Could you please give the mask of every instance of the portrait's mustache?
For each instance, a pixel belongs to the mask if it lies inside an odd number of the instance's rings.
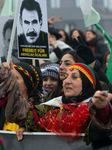
[[[25,35],[27,36],[37,36],[37,33],[33,32],[30,32]]]

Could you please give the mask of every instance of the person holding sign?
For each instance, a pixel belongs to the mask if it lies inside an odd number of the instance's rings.
[[[67,70],[63,84],[64,95],[60,97],[55,98],[47,102],[43,103],[40,104],[42,105],[37,105],[33,103],[32,99],[26,100],[25,96],[21,93],[21,89],[15,78],[15,71],[13,67],[13,66],[12,62],[10,65],[12,80],[10,78],[6,78],[12,82],[7,82],[6,84],[10,83],[11,86],[16,88],[10,88],[10,90],[8,94],[8,98],[7,103],[4,99],[2,102],[6,102],[6,106],[5,113],[8,120],[8,121],[17,123],[21,126],[25,126],[26,129],[30,131],[49,131],[57,133],[57,132],[62,133],[74,133],[75,130],[76,135],[79,133],[83,132],[87,126],[89,120],[88,103],[91,98],[94,94],[99,85],[98,86],[98,81],[94,72],[90,67],[82,63],[77,63],[70,66]],[[2,75],[4,69],[6,69],[4,73],[4,77],[6,77],[7,73],[7,68],[10,67],[6,64],[2,64],[4,65],[1,67],[0,74]],[[17,134],[18,140],[22,140],[22,134],[24,130],[24,128],[22,128],[17,130]],[[12,97],[11,92],[16,93],[16,97],[10,98]],[[75,133],[74,135],[68,134],[69,137],[76,138]],[[20,72],[20,67],[18,68],[19,67],[15,68]],[[8,92],[8,89],[4,88],[6,89],[4,90]],[[1,84],[3,79],[1,77]],[[69,122],[71,122],[74,124],[69,124]],[[4,86],[3,83],[2,86]],[[79,122],[79,124],[76,123]],[[53,108],[51,107],[54,106]],[[53,129],[52,127],[53,124]]]
[[[2,67],[0,67],[1,68],[3,72],[2,77],[0,74],[0,79],[2,80],[6,79],[7,81],[6,86],[10,88],[9,89],[6,90],[10,90],[12,87],[15,92],[15,89],[17,93],[10,93],[12,98],[11,97],[12,101],[14,96],[17,100],[19,98],[18,95],[19,97],[16,87],[19,85],[19,86],[22,96],[21,98],[24,97],[24,100],[27,100],[31,98],[33,103],[38,104],[40,104],[44,97],[44,94],[42,94],[42,77],[40,69],[37,67],[32,66],[34,65],[28,65],[27,63],[19,62],[13,65],[12,60],[10,61],[10,65],[11,66],[7,66],[5,62],[4,62]],[[8,97],[7,98],[9,92],[4,91],[2,96],[0,99],[0,129],[2,130],[6,130],[15,131],[20,127],[22,127],[22,124],[19,126],[13,123],[9,123],[5,118],[5,112],[3,108],[5,107],[6,103],[4,103],[3,99],[7,99]],[[10,84],[12,79],[12,78],[14,79],[12,83],[13,84]],[[26,109],[30,106],[26,105],[25,108]],[[13,75],[11,77],[10,75],[11,71]],[[9,106],[13,105],[13,102],[10,102],[11,105]],[[2,86],[1,84],[1,88],[3,88]],[[6,69],[8,67],[8,70]],[[23,106],[19,107],[22,108],[22,107]],[[18,105],[20,106],[19,103]],[[5,68],[3,67],[7,67]],[[8,86],[10,85],[10,87]],[[8,111],[9,113],[9,110]]]

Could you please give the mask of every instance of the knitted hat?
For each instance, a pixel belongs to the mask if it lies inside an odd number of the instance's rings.
[[[57,40],[61,38],[62,38],[61,34],[58,33],[55,28],[51,27],[48,27],[48,32],[51,34],[55,35],[55,36]]]
[[[29,65],[26,63],[20,62],[15,64],[14,65],[15,69],[20,73],[23,78],[23,79],[28,90],[30,91],[34,90],[32,91],[36,91],[37,89],[41,91],[42,89],[42,79],[41,72],[39,68],[32,66],[34,65]]]
[[[78,38],[78,42],[74,37],[73,41],[76,46],[77,46],[76,51],[79,56],[84,60],[87,65],[92,63],[93,61],[94,63],[95,57],[94,59],[94,55],[91,49],[91,48],[88,47],[83,41],[79,35]]]
[[[58,78],[59,74],[59,65],[57,64],[48,64],[50,65],[46,65],[42,70],[41,68],[42,73],[42,77],[49,76],[55,78],[59,79]]]
[[[67,69],[67,73],[70,69],[71,72],[74,68],[76,69],[83,73],[89,80],[92,84],[95,90],[96,86],[96,80],[95,75],[93,71],[88,65],[81,63],[76,63],[72,65]]]

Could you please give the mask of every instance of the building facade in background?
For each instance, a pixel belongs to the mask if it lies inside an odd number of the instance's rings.
[[[77,8],[79,6],[78,1],[79,0],[47,0],[48,6],[48,7],[53,8],[58,8],[69,7],[73,7],[74,4]],[[93,5],[99,5],[109,9],[112,9],[112,0],[94,0],[92,1]]]
[[[87,28],[85,28],[83,17],[81,10],[80,11],[78,0],[47,0],[47,2],[48,18],[49,18],[53,16],[60,17],[62,18],[62,22],[55,23],[54,26],[56,28],[62,28],[67,32],[69,33],[70,31],[71,30],[75,28],[77,29],[81,29],[81,30],[85,31],[89,28],[90,29],[96,30],[96,27],[94,25]],[[112,4],[112,0],[93,0],[93,6],[100,15],[101,19],[99,23],[104,29],[111,38],[112,36]],[[98,33],[99,34],[101,34],[99,30]]]

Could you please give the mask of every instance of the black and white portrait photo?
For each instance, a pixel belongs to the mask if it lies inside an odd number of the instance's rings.
[[[27,59],[28,58],[47,58],[49,57],[48,50],[48,31],[46,7],[46,0],[41,0],[40,2],[36,0],[22,0],[21,2],[19,14],[18,19],[17,30],[18,38],[19,56],[19,57]]]
[[[0,17],[1,22],[0,35],[0,43],[1,47],[0,52],[0,65],[2,62],[6,62],[7,60],[8,50],[9,52],[9,46],[11,38],[11,34],[13,25],[13,18],[11,17]],[[13,44],[12,53],[11,57],[13,62],[14,63],[19,62],[18,56],[17,41],[17,32],[16,32]]]

